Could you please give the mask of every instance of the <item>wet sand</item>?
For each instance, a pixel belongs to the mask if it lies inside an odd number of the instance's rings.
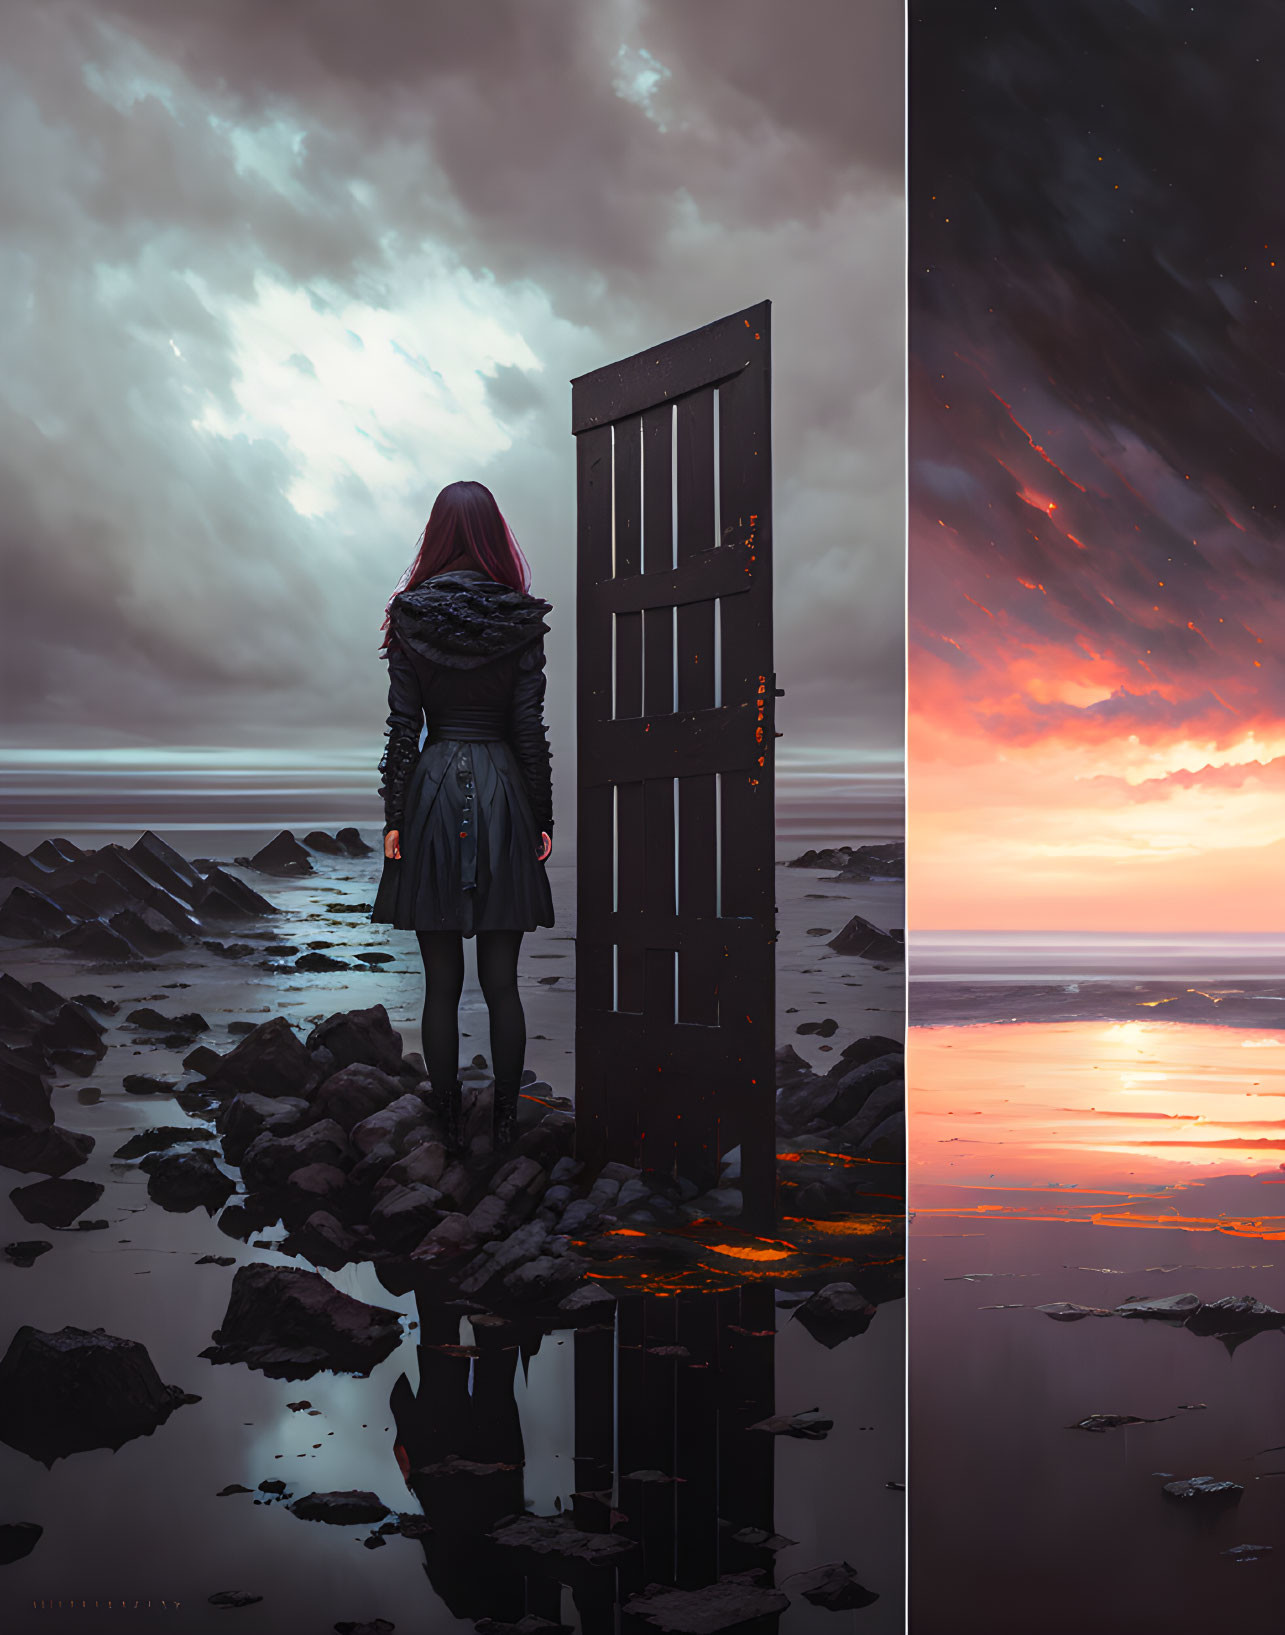
[[[1104,1316],[1059,1323],[1034,1308],[1055,1301],[1111,1309],[1130,1296],[1197,1295],[1206,1302],[1247,1293],[1285,1312],[1285,1174],[1279,1169],[1285,1035],[1205,996],[1210,1021],[1161,1021],[1194,986],[1181,979],[1143,990],[1117,983],[1094,996],[1094,1019],[1054,1020],[1044,999],[1008,1026],[992,1020],[1013,997],[985,984],[974,1023],[911,1028],[909,1040],[912,1169],[910,1183],[911,1635],[1084,1635],[1185,1635],[1213,1627],[1271,1628],[1285,1573],[1285,1453],[1285,1407],[1279,1379],[1283,1333],[1269,1330],[1232,1345],[1171,1323]],[[1164,1480],[1200,1475],[1233,1480],[1245,1488],[1236,1504],[1182,1503],[1163,1494]],[[1068,1428],[1092,1413],[1156,1420],[1093,1433]],[[912,988],[912,1014],[957,1015],[936,1003],[940,987]],[[1247,1562],[1221,1552],[1256,1542],[1276,1549]],[[1062,996],[1074,1018],[1084,992]]]
[[[300,1264],[276,1252],[223,1236],[204,1210],[169,1214],[148,1201],[145,1175],[110,1155],[131,1134],[150,1125],[189,1123],[170,1097],[126,1095],[120,1078],[132,1070],[179,1078],[183,1050],[136,1046],[122,1018],[136,1003],[202,1013],[212,1026],[198,1041],[223,1052],[236,1040],[227,1023],[285,1013],[299,1031],[332,1012],[383,1002],[410,1051],[417,1049],[421,980],[413,935],[367,923],[379,862],[317,856],[314,876],[285,881],[239,871],[282,910],[281,919],[248,926],[349,961],[363,949],[394,953],[391,965],[323,973],[265,970],[189,948],[156,959],[151,970],[93,969],[61,952],[7,950],[0,963],[23,981],[44,980],[61,993],[98,992],[122,1007],[109,1021],[109,1053],[88,1079],[56,1078],[53,1099],[58,1121],[96,1136],[95,1152],[74,1174],[107,1188],[89,1214],[109,1221],[106,1231],[52,1231],[23,1222],[7,1194],[38,1177],[7,1171],[0,1210],[4,1242],[44,1236],[55,1246],[27,1269],[1,1264],[8,1337],[20,1325],[97,1327],[144,1342],[163,1380],[201,1395],[146,1438],[60,1460],[51,1469],[0,1446],[0,1475],[8,1519],[38,1522],[46,1530],[30,1557],[4,1568],[0,1598],[7,1629],[60,1631],[99,1628],[219,1629],[230,1615],[247,1631],[329,1630],[337,1619],[390,1618],[401,1630],[471,1629],[446,1606],[418,1542],[393,1536],[381,1550],[362,1547],[367,1530],[305,1523],[255,1493],[214,1497],[224,1485],[284,1478],[292,1491],[369,1488],[397,1511],[418,1508],[398,1469],[390,1396],[400,1375],[419,1385],[415,1299],[388,1295],[368,1263],[326,1275],[343,1291],[404,1313],[404,1344],[366,1379],[322,1373],[304,1382],[273,1381],[242,1365],[214,1365],[198,1356],[222,1317],[238,1263]],[[901,1478],[903,1307],[892,1301],[863,1334],[827,1351],[779,1306],[765,1413],[823,1406],[837,1422],[824,1442],[771,1439],[768,1462],[775,1530],[793,1541],[775,1555],[775,1582],[825,1561],[848,1559],[880,1599],[860,1612],[861,1627],[885,1635],[901,1628],[903,1495],[886,1485]],[[900,925],[900,885],[827,885],[815,871],[779,868],[778,1035],[822,1068],[850,1038],[901,1031],[901,971],[833,954],[808,927],[837,930],[853,912]],[[522,1500],[540,1515],[569,1507],[576,1481],[575,1336],[568,1330],[529,1336],[511,1388],[523,1447]],[[559,924],[525,939],[521,971],[531,1067],[560,1093],[572,1095],[574,872],[557,862],[550,867]],[[187,854],[228,858],[252,851],[275,831],[165,834]],[[484,1010],[468,943],[468,972],[461,1018],[461,1057],[489,1053]],[[857,1613],[833,1614],[795,1595],[779,1626],[788,1635],[834,1629]],[[245,1587],[265,1599],[230,1614],[207,1605],[211,1592]],[[793,1034],[799,1020],[830,1015],[840,1026],[828,1040]],[[581,1615],[564,1589],[558,1616],[578,1630]],[[232,1256],[233,1266],[196,1265],[202,1255]],[[83,846],[99,843],[91,833],[62,830]],[[457,1340],[470,1342],[468,1320],[461,1316]],[[286,1407],[306,1398],[315,1412]]]

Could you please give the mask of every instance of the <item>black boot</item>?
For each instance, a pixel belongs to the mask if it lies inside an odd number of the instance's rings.
[[[458,1157],[462,1151],[462,1082],[457,1078],[454,1083],[435,1095],[437,1109],[443,1125],[443,1143],[450,1158]]]
[[[516,1138],[517,1108],[520,1088],[517,1082],[507,1084],[497,1080],[495,1084],[492,1111],[492,1151],[498,1151],[510,1145]]]

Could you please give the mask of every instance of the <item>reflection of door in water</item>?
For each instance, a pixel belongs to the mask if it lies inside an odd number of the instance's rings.
[[[746,1213],[764,1224],[774,1216],[774,675],[772,671],[770,373],[770,302],[764,302],[573,381],[573,430],[577,440],[578,578],[578,816],[576,1092],[579,1153],[591,1160],[610,1157],[709,1186],[717,1179],[720,1155],[740,1143]]]
[[[614,1319],[581,1328],[567,1343],[574,1346],[574,1495],[567,1525],[583,1533],[612,1534],[628,1547],[595,1562],[583,1552],[541,1553],[500,1544],[489,1536],[499,1523],[524,1513],[523,1442],[513,1386],[522,1343],[532,1354],[547,1337],[516,1324],[475,1329],[477,1356],[458,1346],[459,1310],[420,1300],[419,1389],[400,1376],[391,1394],[398,1458],[433,1530],[420,1539],[432,1588],[455,1617],[515,1622],[529,1612],[560,1622],[567,1587],[584,1635],[616,1635],[618,1606],[653,1582],[698,1589],[733,1571],[772,1566],[772,1555],[738,1533],[773,1534],[775,1438],[746,1428],[775,1412],[774,1287],[764,1282],[721,1293],[624,1297]],[[451,1470],[457,1460],[509,1470]]]

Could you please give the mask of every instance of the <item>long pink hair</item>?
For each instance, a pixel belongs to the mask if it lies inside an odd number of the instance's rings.
[[[392,595],[412,589],[450,566],[467,565],[480,569],[492,579],[520,592],[530,592],[530,568],[491,491],[477,481],[458,481],[443,488],[435,500],[415,557]],[[390,637],[388,613],[386,606],[381,651],[387,650]]]

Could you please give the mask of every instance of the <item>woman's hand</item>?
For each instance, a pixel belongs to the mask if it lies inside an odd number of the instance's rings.
[[[542,862],[548,859],[551,852],[552,845],[551,836],[546,832],[541,831],[541,846],[537,852],[537,859]]]
[[[401,854],[399,840],[399,830],[390,830],[384,837],[384,854],[387,859],[394,860],[400,860]]]

